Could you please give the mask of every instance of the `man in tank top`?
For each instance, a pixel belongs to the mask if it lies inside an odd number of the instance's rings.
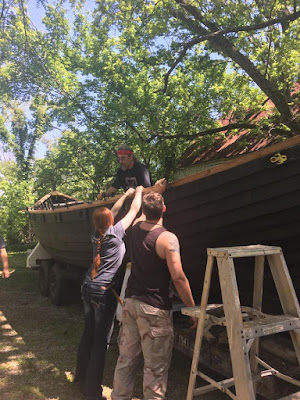
[[[195,305],[189,283],[182,269],[179,243],[177,237],[162,226],[162,215],[165,208],[162,196],[157,193],[151,192],[143,196],[142,205],[143,214],[141,218],[137,220],[132,229],[131,248],[132,267],[125,295],[125,304],[123,310],[122,324],[119,336],[119,349],[120,353],[115,371],[113,392],[111,396],[111,400],[130,400],[134,387],[134,380],[138,365],[139,357],[142,353],[144,360],[144,377],[143,386],[144,400],[165,399],[167,385],[168,371],[170,363],[174,338],[171,312],[172,302],[171,280],[185,306],[191,307]],[[192,319],[195,326],[197,319]]]

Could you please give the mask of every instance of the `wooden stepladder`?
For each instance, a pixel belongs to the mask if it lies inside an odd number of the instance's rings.
[[[259,358],[259,338],[280,332],[289,331],[291,336],[298,361],[300,366],[300,308],[282,251],[280,247],[255,245],[247,246],[207,249],[208,256],[200,307],[183,308],[181,313],[199,317],[188,389],[186,400],[192,400],[196,396],[218,389],[224,392],[233,399],[240,400],[256,400],[256,384],[257,380],[266,376],[274,375],[295,385],[300,386],[300,382],[277,371]],[[205,325],[209,319],[209,324],[226,325],[233,373],[233,378],[220,381],[216,381],[198,370],[201,346]],[[242,257],[255,257],[253,296],[253,308],[247,307],[241,307],[240,302],[235,270],[234,259]],[[283,310],[283,315],[272,316],[262,312],[264,266],[265,256],[268,261]],[[217,262],[224,312],[224,318],[218,318],[209,314],[208,300],[213,266],[216,257]],[[197,375],[206,380],[209,384],[202,387],[195,388]],[[230,386],[235,386],[235,393],[230,390]],[[265,370],[257,371],[260,364]]]

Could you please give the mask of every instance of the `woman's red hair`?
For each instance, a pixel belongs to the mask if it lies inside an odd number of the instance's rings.
[[[108,208],[104,207],[95,210],[92,217],[94,226],[99,235],[97,246],[97,253],[93,260],[93,263],[91,273],[91,277],[93,280],[99,270],[100,264],[100,252],[102,240],[105,232],[114,222],[114,218],[111,212]]]

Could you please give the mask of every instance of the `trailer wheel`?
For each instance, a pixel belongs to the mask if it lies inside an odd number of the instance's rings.
[[[64,297],[64,280],[63,280],[59,265],[55,263],[51,268],[50,270],[49,277],[49,293],[51,301],[53,304],[58,305],[62,304]]]
[[[40,265],[39,272],[39,289],[42,296],[49,296],[49,273],[50,267],[49,263],[45,260],[42,260]]]

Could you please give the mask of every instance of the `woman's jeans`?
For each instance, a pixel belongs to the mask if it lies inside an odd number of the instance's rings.
[[[83,334],[79,345],[77,357],[77,365],[75,378],[80,384],[80,390],[85,396],[90,397],[101,398],[102,392],[102,383],[106,353],[112,332],[113,328],[113,323],[117,304],[116,299],[111,290],[101,291],[103,290],[89,291],[89,288],[83,285],[82,290],[82,296],[84,307],[85,325]]]

